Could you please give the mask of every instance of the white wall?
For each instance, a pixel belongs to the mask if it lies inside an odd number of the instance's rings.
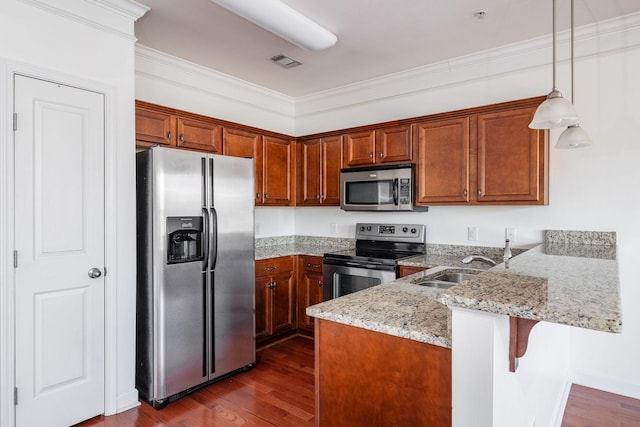
[[[624,324],[622,335],[597,333],[571,328],[572,352],[572,376],[589,385],[640,397],[640,374],[636,361],[640,359],[640,311],[635,308],[640,298],[639,280],[633,268],[640,251],[640,199],[636,196],[640,173],[636,165],[640,154],[640,80],[636,76],[640,75],[640,13],[614,20],[576,29],[575,99],[582,126],[594,140],[593,147],[577,150],[552,150],[550,154],[550,204],[542,207],[432,207],[428,213],[383,214],[343,212],[336,208],[257,209],[258,238],[291,233],[306,235],[332,236],[330,224],[337,224],[337,236],[352,237],[356,221],[416,222],[427,224],[427,242],[495,246],[504,244],[504,227],[517,227],[516,248],[541,243],[544,229],[564,229],[617,231]],[[267,102],[264,92],[246,89],[243,99],[232,102],[250,105],[246,110],[236,109],[233,116],[219,117],[297,136],[547,94],[551,88],[551,40],[549,36],[353,85],[296,99],[293,115],[282,97]],[[207,94],[191,99],[192,89],[185,89],[171,80],[189,76],[174,65],[149,67],[137,56],[136,98],[215,116],[218,112],[204,105],[206,100],[217,101],[221,96],[215,91],[225,86],[214,76]],[[558,35],[559,47],[558,87],[570,98],[568,32]],[[467,226],[479,227],[479,241],[466,241]],[[253,111],[267,107],[265,114],[254,118]],[[551,144],[555,143],[560,132],[551,132]],[[158,58],[157,63],[176,61]]]
[[[30,74],[106,93],[106,143],[107,267],[110,273],[106,278],[108,322],[106,332],[108,357],[106,371],[107,375],[106,410],[111,413],[137,405],[137,392],[135,388],[135,220],[134,61],[133,15],[145,12],[134,5],[126,11],[126,1],[118,4],[124,8],[116,11],[109,8],[105,2],[88,2],[80,0],[54,0],[33,1],[3,0],[0,15],[0,46],[1,108],[4,125],[11,112],[11,70],[18,69]],[[4,393],[11,380],[9,359],[4,352],[0,357],[2,361],[2,387],[0,407],[0,425],[12,425],[12,396]],[[5,255],[10,246],[5,236],[11,236],[11,201],[6,199],[11,190],[3,178],[0,190],[2,248]],[[10,126],[2,126],[0,155],[3,171],[10,160],[10,144],[12,140]],[[12,284],[12,268],[5,260],[10,258],[3,255],[0,274],[3,296]],[[3,340],[2,351],[12,348]],[[2,340],[8,337],[2,329]]]

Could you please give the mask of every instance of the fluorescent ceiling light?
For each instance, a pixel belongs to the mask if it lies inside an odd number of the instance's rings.
[[[215,3],[294,44],[300,47],[315,51],[323,50],[332,46],[336,43],[337,37],[333,34],[310,19],[278,0],[210,0]]]

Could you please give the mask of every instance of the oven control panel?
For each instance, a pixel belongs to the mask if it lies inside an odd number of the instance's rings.
[[[392,224],[370,223],[358,223],[356,226],[356,240],[384,240],[406,242],[410,242],[425,243],[426,239],[426,226],[421,224]]]

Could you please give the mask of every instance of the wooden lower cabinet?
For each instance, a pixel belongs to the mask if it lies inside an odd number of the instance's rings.
[[[296,328],[296,288],[294,264],[294,257],[288,256],[256,261],[256,276],[255,285],[256,291],[255,300],[256,344],[273,339]]]
[[[298,326],[297,327],[312,333],[314,329],[314,318],[306,315],[306,307],[323,302],[323,288],[322,257],[316,256],[308,256],[298,256],[297,273]]]
[[[451,426],[452,421],[451,350],[446,348],[397,337],[316,318],[315,347],[316,425],[337,427],[368,426],[436,426],[440,427]]]
[[[428,267],[424,267],[410,266],[400,265],[399,270],[399,277],[403,277],[423,271],[428,269]]]

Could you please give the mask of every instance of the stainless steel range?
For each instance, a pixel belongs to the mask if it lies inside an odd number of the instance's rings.
[[[426,226],[417,224],[399,224],[357,223],[356,228],[356,247],[351,249],[325,253],[323,259],[324,300],[335,298],[396,279],[398,272],[398,261],[417,255],[426,253]]]

